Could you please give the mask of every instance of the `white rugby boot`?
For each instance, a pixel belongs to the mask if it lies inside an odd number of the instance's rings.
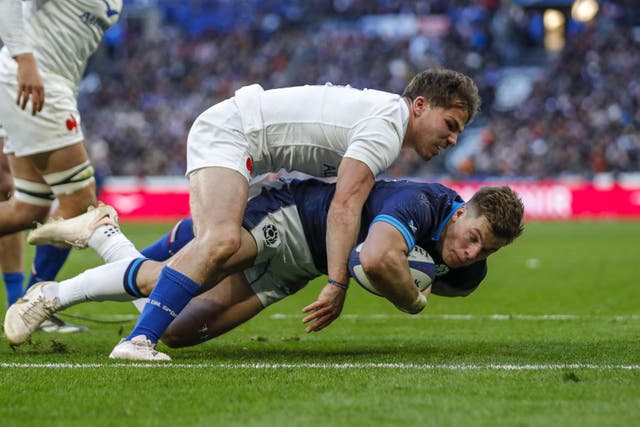
[[[138,335],[127,341],[123,338],[114,348],[109,356],[112,359],[119,359],[139,361],[171,361],[170,356],[155,349],[155,345],[143,335]]]
[[[55,307],[56,299],[47,299],[44,294],[42,288],[46,285],[54,282],[41,282],[30,287],[24,296],[8,308],[4,323],[4,334],[11,345],[19,345],[28,340],[33,332],[56,311]]]
[[[67,244],[82,249],[87,247],[90,238],[97,228],[103,225],[111,225],[118,228],[118,217],[115,209],[107,205],[101,204],[97,207],[89,207],[86,213],[80,215],[69,219],[53,219],[31,231],[28,236],[27,240],[29,244],[35,245],[52,244]]]

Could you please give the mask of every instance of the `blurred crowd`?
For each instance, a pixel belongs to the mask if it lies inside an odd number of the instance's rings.
[[[639,31],[626,19],[624,8],[614,1],[605,1],[594,23],[569,27],[565,48],[556,54],[539,55],[543,36],[539,11],[526,10],[508,1],[300,0],[253,0],[244,2],[204,0],[186,2],[166,0],[154,6],[155,15],[146,10],[136,13],[136,1],[131,4],[132,11],[95,55],[80,88],[80,105],[91,155],[98,170],[104,175],[178,175],[184,173],[186,136],[193,120],[205,109],[230,96],[244,84],[260,83],[265,89],[293,85],[335,83],[401,93],[411,76],[426,67],[441,66],[455,69],[471,76],[479,86],[483,100],[482,112],[474,122],[477,148],[453,166],[442,159],[425,163],[404,152],[388,173],[393,176],[449,175],[458,178],[513,175],[547,179],[568,173],[587,177],[600,172],[639,171],[640,139],[636,131],[640,118]],[[499,108],[494,99],[503,68],[532,63],[540,69],[539,78],[527,98],[510,109]],[[406,31],[403,22],[419,26],[418,30]],[[387,17],[373,21],[365,16]]]

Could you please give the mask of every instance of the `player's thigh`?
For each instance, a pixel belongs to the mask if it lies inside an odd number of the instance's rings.
[[[68,146],[58,148],[54,150],[34,154],[27,156],[31,160],[35,168],[39,171],[42,176],[46,175],[58,173],[77,167],[90,161],[82,140]]]
[[[196,238],[201,237],[205,234],[212,231],[222,232],[229,227],[233,227],[235,233],[239,234],[248,195],[248,182],[245,177],[235,170],[224,167],[208,167],[195,171],[189,178],[190,196],[190,206],[193,219]]]
[[[8,199],[10,194],[13,187],[13,177],[12,179],[8,158],[2,151],[3,146],[4,142],[4,138],[0,136],[0,201],[4,201]]]

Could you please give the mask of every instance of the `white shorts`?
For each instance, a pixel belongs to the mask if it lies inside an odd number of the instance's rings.
[[[301,222],[295,205],[289,205],[269,213],[257,224],[249,230],[258,245],[258,252],[254,266],[243,271],[251,287],[265,307],[278,301],[302,289],[310,280],[314,279],[322,274],[315,266],[310,250],[307,244]]]
[[[186,176],[189,177],[191,173],[199,169],[209,167],[222,167],[235,170],[242,174],[250,182],[253,169],[252,159],[249,149],[249,143],[246,138],[243,129],[242,121],[234,97],[213,106],[203,112],[196,120],[190,130],[187,141],[187,163]]]
[[[52,151],[81,142],[84,138],[81,126],[81,121],[74,92],[70,87],[45,81],[45,103],[43,109],[35,117],[31,115],[31,102],[24,111],[16,105],[17,84],[0,80],[0,119],[6,132],[4,152],[8,154],[14,154],[19,157],[40,153]]]

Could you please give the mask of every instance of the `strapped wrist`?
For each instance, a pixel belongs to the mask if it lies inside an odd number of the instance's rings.
[[[407,307],[407,312],[411,314],[416,314],[420,312],[426,307],[427,303],[427,298],[421,293],[419,293],[417,299],[414,301],[410,307]]]

